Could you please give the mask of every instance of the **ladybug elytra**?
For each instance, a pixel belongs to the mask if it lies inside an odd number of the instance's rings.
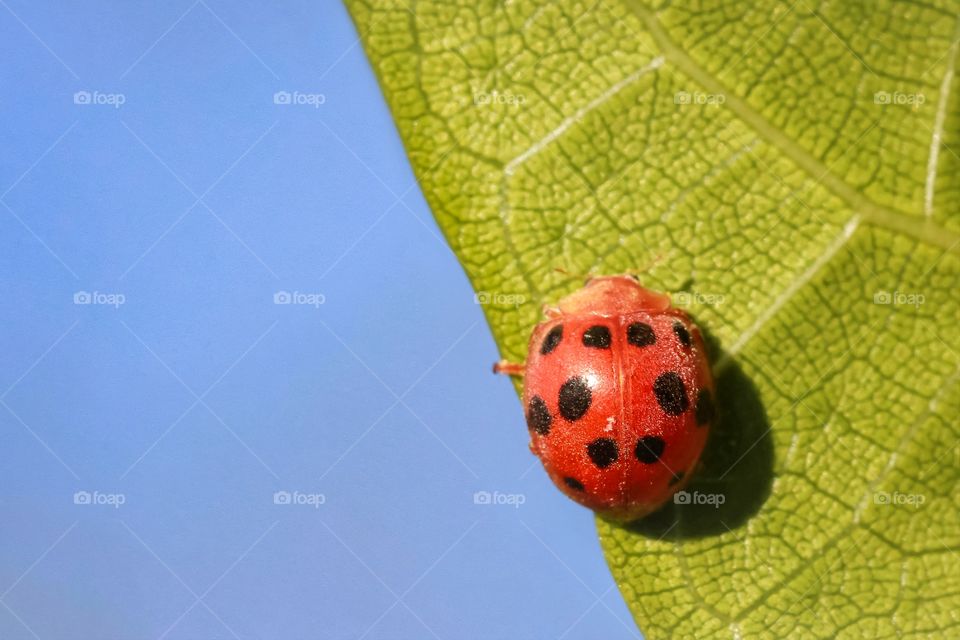
[[[706,442],[714,414],[714,385],[700,331],[685,312],[672,306],[668,295],[643,288],[631,275],[592,277],[583,288],[561,299],[556,306],[544,308],[546,319],[533,329],[525,365],[503,361],[494,366],[496,372],[524,377],[523,399],[532,452],[539,457],[551,480],[570,498],[611,520],[630,521],[656,510],[689,481]]]

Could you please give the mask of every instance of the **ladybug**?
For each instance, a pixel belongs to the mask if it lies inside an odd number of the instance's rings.
[[[524,378],[523,399],[532,452],[539,457],[549,477],[564,494],[608,519],[625,522],[640,518],[659,508],[689,481],[706,442],[715,414],[715,388],[701,333],[685,312],[672,306],[668,295],[643,288],[632,275],[618,275],[590,278],[583,288],[561,299],[555,307],[544,307],[545,320],[537,325],[531,334],[526,365],[502,361],[493,366],[495,372]]]

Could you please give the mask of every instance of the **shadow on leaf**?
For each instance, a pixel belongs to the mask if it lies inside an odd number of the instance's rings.
[[[629,530],[649,537],[673,540],[705,537],[727,533],[745,524],[759,509],[770,494],[773,469],[773,447],[770,431],[770,424],[754,384],[734,360],[729,359],[715,379],[719,415],[702,456],[700,467],[688,486],[658,511],[640,520],[622,526]],[[705,340],[713,362],[721,362],[723,354],[713,337],[705,333]]]

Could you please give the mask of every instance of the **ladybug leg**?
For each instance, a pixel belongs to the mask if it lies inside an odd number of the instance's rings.
[[[521,363],[515,363],[505,360],[501,360],[493,365],[493,372],[499,374],[514,376],[523,376],[525,371],[525,365]]]
[[[561,316],[562,314],[559,307],[547,305],[543,305],[542,310],[543,315],[548,319],[554,319]]]

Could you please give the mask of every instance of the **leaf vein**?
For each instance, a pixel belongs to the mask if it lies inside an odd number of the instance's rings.
[[[928,218],[934,214],[934,197],[938,166],[939,154],[943,136],[950,91],[955,73],[955,69],[958,47],[960,43],[960,17],[958,15],[954,36],[944,74],[940,87],[937,108],[932,132],[926,176],[924,199],[924,213]]]
[[[726,97],[725,105],[745,124],[753,129],[782,152],[817,181],[846,202],[863,217],[864,221],[916,238],[933,245],[956,250],[960,234],[935,224],[929,219],[915,217],[900,211],[880,205],[843,180],[819,159],[805,149],[795,140],[775,126],[739,96],[732,92],[722,83],[678,46],[670,37],[652,12],[641,4],[641,0],[624,0],[627,5],[644,24],[653,40],[660,46],[663,57],[710,92]]]
[[[648,73],[660,68],[664,62],[663,56],[658,56],[645,66],[620,80],[573,114],[562,121],[559,125],[506,164],[504,171],[509,176],[514,174],[517,168],[530,158],[538,153],[586,115],[608,101],[626,87]]]

